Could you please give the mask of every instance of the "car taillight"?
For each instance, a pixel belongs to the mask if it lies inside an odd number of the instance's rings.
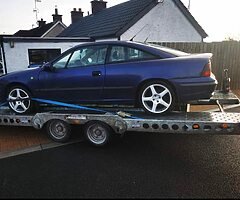
[[[201,75],[205,77],[210,77],[211,75],[211,61],[209,61],[204,67],[203,71],[202,71]]]

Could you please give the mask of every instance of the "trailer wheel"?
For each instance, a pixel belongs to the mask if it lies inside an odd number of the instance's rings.
[[[92,145],[97,146],[103,146],[107,144],[110,140],[112,130],[111,130],[110,126],[102,122],[98,121],[93,121],[88,123],[87,123],[84,128],[84,134],[86,138]]]
[[[53,141],[63,143],[67,142],[69,140],[71,133],[71,128],[69,124],[64,121],[56,119],[52,120],[50,120],[46,125],[47,132],[49,136]]]

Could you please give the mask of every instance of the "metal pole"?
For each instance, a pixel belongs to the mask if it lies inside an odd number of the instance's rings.
[[[33,12],[35,12],[36,18],[36,24],[38,20],[38,13],[37,2],[41,2],[41,0],[34,0],[35,9],[34,7]]]

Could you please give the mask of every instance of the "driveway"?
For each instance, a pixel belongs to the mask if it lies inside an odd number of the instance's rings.
[[[108,146],[104,148],[97,148],[90,146],[85,142],[70,145],[13,157],[2,159],[0,161],[0,198],[76,198],[177,198],[240,198],[240,136],[194,135],[177,135],[137,133],[129,133],[122,139],[116,140]]]
[[[240,136],[209,135],[187,135],[165,134],[133,133],[129,133],[122,139],[118,138],[105,148],[96,148],[88,145],[82,138],[79,129],[74,129],[72,141],[76,141],[77,143],[59,147],[48,139],[44,132],[35,130],[31,128],[17,127],[0,127],[1,150],[3,145],[7,146],[4,141],[4,134],[6,134],[11,148],[11,137],[13,144],[21,143],[20,150],[25,144],[32,148],[32,144],[39,146],[34,153],[29,153],[2,159],[0,159],[0,198],[51,198],[72,198],[159,198],[240,198]],[[240,112],[240,107],[227,110],[230,112]],[[56,147],[48,150],[48,144],[51,147]]]

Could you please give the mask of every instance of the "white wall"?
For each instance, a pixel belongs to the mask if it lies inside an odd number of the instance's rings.
[[[121,36],[121,40],[129,40],[136,35],[133,41],[139,41],[144,42],[148,38],[147,42],[202,42],[202,37],[195,29],[180,10],[175,4],[172,0],[164,0],[164,2],[160,3],[156,6],[128,30]]]
[[[7,43],[4,43],[4,47],[5,55],[7,70],[8,74],[10,72],[22,70],[27,68],[29,65],[28,49],[61,49],[61,52],[65,52],[64,51],[79,44],[82,44],[79,42],[30,42],[14,42],[14,46],[15,47],[11,48],[9,42],[5,42]]]
[[[57,26],[53,27],[55,28],[51,30],[45,35],[43,36],[45,37],[55,37],[59,35],[64,29],[65,31],[65,26],[64,28],[61,24],[57,24]]]

